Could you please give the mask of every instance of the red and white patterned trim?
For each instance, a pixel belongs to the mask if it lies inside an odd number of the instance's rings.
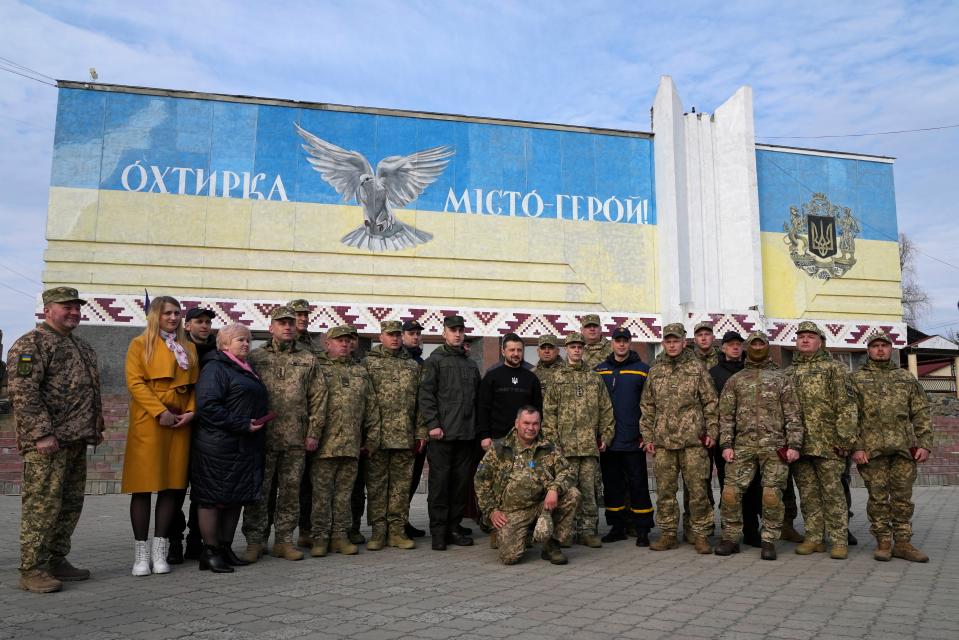
[[[713,323],[715,337],[720,338],[727,331],[738,331],[745,339],[751,331],[764,329],[772,345],[791,346],[795,344],[796,330],[800,322],[807,319],[761,318],[757,312],[751,311],[741,314],[707,313],[689,313],[686,325],[689,331],[698,323],[704,321]],[[902,323],[861,320],[847,320],[809,319],[816,323],[826,334],[826,347],[836,349],[864,349],[868,346],[865,341],[873,331],[880,330],[888,334],[895,348],[903,348],[906,344],[906,324]]]

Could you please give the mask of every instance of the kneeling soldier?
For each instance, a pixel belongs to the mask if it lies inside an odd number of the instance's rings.
[[[761,557],[766,560],[776,560],[774,541],[780,537],[784,514],[782,495],[788,472],[788,464],[798,459],[802,445],[802,425],[798,400],[791,382],[769,358],[768,338],[761,332],[754,332],[748,338],[745,368],[731,377],[724,387],[719,404],[720,422],[720,446],[723,458],[727,463],[721,506],[723,522],[723,539],[714,552],[724,557],[739,552],[739,541],[743,530],[742,497],[757,472],[761,472],[762,492]]]
[[[555,564],[566,564],[568,560],[561,550],[561,543],[568,543],[573,530],[581,496],[573,484],[573,472],[568,463],[553,444],[540,438],[540,415],[536,407],[526,406],[519,410],[513,430],[504,438],[494,441],[479,465],[475,479],[475,486],[480,507],[483,513],[490,514],[490,521],[498,533],[498,553],[503,564],[515,564],[522,558],[530,529],[544,511],[549,513],[554,523],[552,537],[544,543],[541,557]]]
[[[910,521],[913,513],[912,487],[917,475],[917,463],[925,462],[929,456],[932,440],[928,398],[918,382],[909,372],[891,363],[892,343],[886,334],[877,331],[868,338],[869,361],[852,376],[859,406],[860,437],[852,457],[868,490],[867,514],[871,524],[871,532],[877,538],[876,560],[887,561],[893,556],[915,562],[928,562],[928,556],[911,545],[912,529]]]

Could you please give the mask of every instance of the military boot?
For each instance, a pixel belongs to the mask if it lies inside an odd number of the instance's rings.
[[[490,549],[498,549],[498,536],[496,531],[492,531],[490,534]]]
[[[801,555],[809,555],[813,553],[821,553],[825,552],[827,548],[825,543],[823,542],[804,541],[796,546],[795,553]]]
[[[591,533],[585,534],[580,534],[580,543],[585,546],[592,548],[602,548],[602,542],[598,535]]]
[[[387,537],[386,530],[382,528],[374,528],[372,532],[371,536],[366,545],[366,548],[371,551],[377,551],[383,549],[386,545],[386,539]]]
[[[329,540],[325,538],[312,539],[310,554],[313,557],[324,557],[327,555],[329,547]]]
[[[878,561],[887,562],[891,560],[892,554],[892,541],[888,538],[879,538],[877,541],[877,547],[874,553],[874,559]]]
[[[830,550],[830,558],[844,560],[848,558],[848,545],[842,544],[834,543]]]
[[[397,532],[391,533],[388,537],[388,542],[389,546],[400,549],[408,550],[416,548],[416,544],[414,540],[405,535],[405,529],[401,529]]]
[[[362,544],[367,542],[366,538],[357,528],[349,530],[347,537],[350,543],[357,545]]]
[[[921,563],[925,563],[929,561],[929,557],[913,546],[910,542],[896,541],[892,551],[892,556],[913,562]]]
[[[602,542],[607,543],[618,541],[627,540],[626,528],[622,525],[613,525],[607,534],[601,538]]]
[[[257,562],[260,557],[264,554],[264,545],[262,544],[252,543],[247,545],[246,549],[240,557],[243,560],[251,564]]]
[[[679,544],[677,539],[675,533],[663,533],[660,538],[650,544],[649,548],[654,551],[661,551],[674,549],[678,548]]]
[[[90,571],[86,569],[82,569],[75,567],[64,557],[51,561],[49,573],[55,578],[61,581],[82,581],[90,578]]]
[[[345,555],[354,555],[358,553],[358,546],[345,537],[338,537],[330,540],[330,549],[331,551]]]
[[[299,534],[297,542],[297,546],[305,548],[309,548],[312,547],[313,543],[310,532],[301,530]]]
[[[804,536],[799,533],[794,527],[792,521],[788,522],[784,522],[781,529],[780,539],[786,541],[797,543],[801,543],[804,542]]]
[[[724,539],[715,547],[714,551],[715,555],[724,556],[728,556],[733,554],[740,553],[740,544],[733,541]]]
[[[765,542],[765,541],[761,543],[761,559],[766,560],[777,560],[777,552],[775,546],[773,542]]]
[[[713,551],[712,547],[709,543],[708,539],[704,535],[699,537],[695,538],[694,543],[695,547],[695,551],[700,554],[711,554]]]
[[[291,543],[275,543],[273,547],[271,555],[278,558],[282,558],[287,560],[294,561],[302,560],[304,557],[304,553],[298,549]]]
[[[554,539],[552,538],[544,543],[541,555],[542,560],[547,560],[556,565],[564,565],[568,563],[568,559],[563,553],[560,544]]]
[[[62,582],[46,571],[42,570],[32,570],[20,575],[19,584],[20,589],[36,593],[50,593],[62,590]]]
[[[695,537],[691,529],[684,529],[684,533],[683,537],[684,541],[688,544],[695,544]]]
[[[184,552],[183,541],[181,537],[170,538],[170,543],[167,558],[167,564],[174,565],[183,564],[184,560]]]

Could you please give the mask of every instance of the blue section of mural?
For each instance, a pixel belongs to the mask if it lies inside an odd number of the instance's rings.
[[[344,202],[344,197],[310,163],[294,124],[325,142],[364,156],[374,170],[383,158],[407,155],[446,145],[454,151],[440,173],[431,179],[408,208],[447,212],[655,225],[653,178],[653,144],[652,139],[414,117],[404,117],[75,89],[60,89],[52,179],[53,186],[224,197],[246,197],[332,204]],[[346,202],[356,203],[356,197],[346,196]]]
[[[888,163],[759,149],[756,154],[761,231],[782,233],[784,224],[789,221],[791,205],[801,211],[803,203],[809,202],[813,193],[824,193],[832,204],[850,208],[853,216],[860,222],[860,238],[872,240],[898,241],[898,234],[892,164]]]

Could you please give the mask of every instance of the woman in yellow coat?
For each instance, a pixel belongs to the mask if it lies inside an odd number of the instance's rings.
[[[198,378],[199,366],[195,346],[186,339],[182,328],[180,303],[172,297],[160,296],[151,301],[147,316],[147,326],[143,333],[132,340],[126,356],[126,383],[131,396],[122,485],[122,492],[131,493],[130,515],[135,539],[135,558],[132,574],[138,576],[148,575],[152,573],[168,573],[169,531],[180,494],[186,490],[191,436],[190,422],[195,410],[194,386]],[[153,545],[148,545],[151,493],[157,493]]]

